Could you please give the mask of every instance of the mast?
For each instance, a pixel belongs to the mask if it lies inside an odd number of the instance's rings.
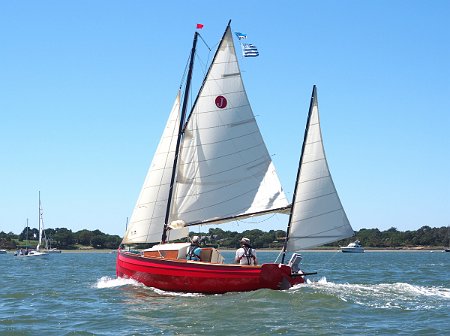
[[[292,208],[289,217],[288,226],[287,226],[285,243],[284,243],[282,251],[282,259],[281,263],[284,264],[289,236],[291,226],[292,214],[294,213],[294,209],[297,190],[299,177],[300,177],[301,168],[303,160],[304,152],[309,130],[309,125],[312,113],[313,108],[316,98],[316,84],[313,87],[309,110],[305,129],[304,136],[300,158],[298,168],[295,185],[293,196]]]
[[[175,155],[170,184],[167,206],[163,231],[161,240],[164,244],[167,239],[167,232],[173,193],[174,185],[176,174],[177,165],[179,153],[183,132],[184,122],[186,115],[188,100],[191,83],[192,75],[194,64],[194,59],[196,48],[197,41],[199,33],[195,32],[191,51],[189,67],[186,84],[184,95],[182,108],[181,112],[179,128],[175,153]]]
[[[29,240],[28,242],[29,236],[29,230],[28,217],[26,221],[27,222],[26,235],[26,250],[28,250],[28,246]]]
[[[38,244],[36,250],[39,251],[42,239],[42,226],[41,222],[42,218],[41,201],[40,196],[40,190],[39,193],[39,215],[38,219],[39,231],[39,239]]]

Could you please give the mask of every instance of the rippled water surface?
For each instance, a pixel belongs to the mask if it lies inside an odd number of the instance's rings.
[[[239,335],[405,335],[444,335],[450,330],[450,253],[432,252],[372,252],[361,254],[345,254],[338,252],[303,252],[303,268],[307,271],[318,271],[318,275],[310,277],[308,283],[283,291],[261,290],[253,292],[210,295],[168,293],[144,287],[134,281],[115,278],[115,253],[66,253],[51,255],[45,258],[16,258],[12,254],[0,255],[2,274],[0,278],[0,335]],[[275,261],[276,253],[258,252],[259,261]],[[224,252],[226,259],[231,260],[233,252]]]

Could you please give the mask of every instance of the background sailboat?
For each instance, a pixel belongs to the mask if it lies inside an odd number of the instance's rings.
[[[41,202],[40,195],[40,191],[39,193],[39,242],[37,247],[37,251],[48,253],[61,253],[62,251],[58,249],[54,248],[51,247],[51,241],[50,237],[47,237],[45,230],[44,224],[43,213],[43,208]]]
[[[39,244],[35,250],[29,248],[29,242],[28,238],[29,230],[28,219],[27,217],[26,236],[26,244],[25,249],[21,248],[14,253],[14,256],[22,257],[26,257],[43,256],[47,255],[47,253],[42,252],[38,250]]]
[[[450,252],[450,226],[448,226],[447,229],[447,234],[448,248],[444,248],[444,252]]]
[[[43,240],[45,236],[44,226],[43,219],[43,211],[41,203],[40,192],[39,190],[39,220],[38,218],[39,226],[39,238],[38,243],[35,250],[30,251],[27,256],[44,256],[48,255],[41,247]]]

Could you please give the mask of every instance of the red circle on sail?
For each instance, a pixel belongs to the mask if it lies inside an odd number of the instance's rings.
[[[217,96],[215,100],[215,103],[217,107],[222,109],[226,107],[227,105],[227,101],[225,97],[221,96]]]

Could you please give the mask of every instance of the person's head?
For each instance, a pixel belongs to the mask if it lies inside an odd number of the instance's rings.
[[[191,243],[194,244],[199,245],[200,241],[199,236],[193,236],[191,240]]]
[[[251,246],[250,245],[250,239],[244,237],[244,239],[243,237],[240,241],[241,245]]]

